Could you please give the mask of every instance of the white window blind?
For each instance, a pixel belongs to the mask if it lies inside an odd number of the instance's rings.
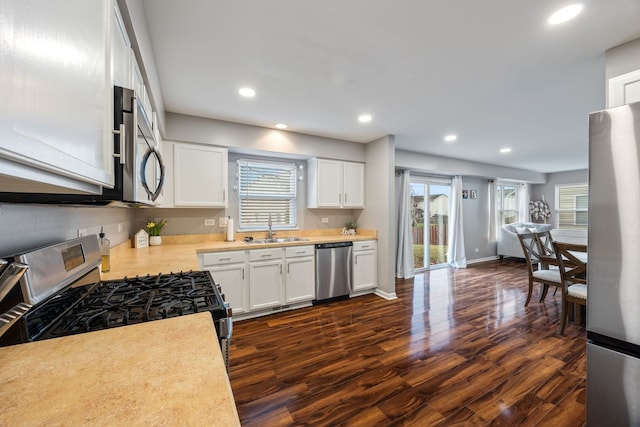
[[[245,230],[267,229],[270,215],[273,229],[288,229],[297,227],[296,196],[297,171],[295,163],[262,161],[258,160],[239,159],[237,162],[238,170],[239,228]]]
[[[570,185],[557,185],[555,188],[555,202],[557,223],[557,227],[563,229],[587,229],[588,223],[588,184],[574,184]]]

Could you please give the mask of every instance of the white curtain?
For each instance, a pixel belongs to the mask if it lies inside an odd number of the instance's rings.
[[[410,173],[408,170],[401,171],[396,178],[397,207],[398,229],[398,244],[396,254],[396,277],[404,279],[414,277],[414,269],[412,229],[410,190]]]
[[[530,222],[529,215],[529,203],[530,199],[529,184],[525,183],[521,183],[518,190],[518,202],[519,222]]]
[[[447,258],[451,266],[458,268],[466,268],[467,264],[466,259],[464,243],[463,221],[462,176],[454,176],[451,182],[451,193],[450,210],[448,228],[448,245]]]
[[[488,189],[489,229],[489,241],[494,242],[498,240],[498,233],[497,224],[498,224],[496,199],[497,191],[497,184],[495,180],[489,180]]]

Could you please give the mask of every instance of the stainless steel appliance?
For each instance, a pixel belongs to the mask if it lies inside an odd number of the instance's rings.
[[[16,260],[30,266],[19,284],[0,303],[0,313],[19,303],[34,305],[11,329],[0,337],[0,346],[53,338],[207,311],[211,313],[222,351],[228,370],[228,350],[232,333],[231,311],[225,302],[219,288],[208,271],[195,271],[131,277],[115,280],[101,281],[98,266],[101,261],[96,235],[91,235],[50,246],[16,256]]]
[[[353,242],[338,242],[336,243],[327,243],[315,245],[316,260],[316,299],[314,303],[329,301],[335,299],[348,297],[351,291],[352,285],[351,263]]]
[[[587,424],[591,426],[640,426],[640,102],[590,114],[589,120],[589,225],[588,248],[587,349]]]
[[[114,91],[114,174],[115,180],[113,188],[103,188],[102,194],[91,195],[77,194],[51,194],[0,192],[0,201],[22,203],[88,204],[128,203],[146,205],[155,205],[163,187],[165,176],[165,169],[159,147],[153,131],[151,123],[133,90],[115,86]]]

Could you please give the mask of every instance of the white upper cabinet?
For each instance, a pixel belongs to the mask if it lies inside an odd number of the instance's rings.
[[[112,187],[114,182],[112,149],[113,95],[110,68],[110,46],[112,26],[113,0],[101,2],[81,0],[42,1],[36,6],[22,0],[3,0],[0,4],[1,29],[0,42],[0,176],[0,191],[85,192],[100,192],[100,186]]]
[[[364,208],[364,164],[360,163],[338,161],[334,160],[313,158],[308,161],[308,208]]]
[[[132,65],[131,61],[132,55],[131,44],[118,6],[114,3],[113,20],[113,29],[111,35],[111,71],[113,84],[133,90],[132,77]]]
[[[359,163],[343,162],[343,195],[342,206],[345,208],[364,208],[364,164]]]
[[[173,142],[173,206],[178,207],[227,207],[227,185],[228,149],[205,145]]]
[[[640,102],[640,70],[635,71],[618,76],[609,79],[609,87],[608,106],[609,108],[619,106],[636,102]]]

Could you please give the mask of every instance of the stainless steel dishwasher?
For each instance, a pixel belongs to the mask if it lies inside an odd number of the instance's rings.
[[[316,299],[313,303],[326,302],[335,299],[347,297],[351,291],[351,262],[353,242],[339,242],[335,243],[315,244],[316,262]]]

